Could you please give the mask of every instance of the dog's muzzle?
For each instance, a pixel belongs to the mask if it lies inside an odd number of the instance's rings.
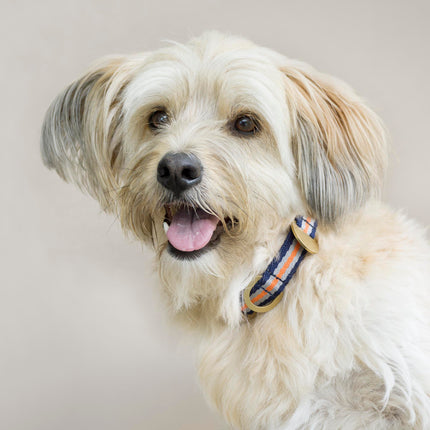
[[[165,205],[164,227],[168,240],[170,253],[176,257],[183,259],[196,258],[219,242],[219,238],[224,229],[220,220],[215,214],[208,212],[202,208],[187,203],[186,192],[200,183],[202,179],[203,167],[199,159],[193,154],[180,152],[178,153],[168,152],[160,161],[157,168],[157,180],[163,187],[173,193],[175,197],[173,201]]]

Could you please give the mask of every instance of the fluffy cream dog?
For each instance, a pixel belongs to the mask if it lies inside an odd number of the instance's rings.
[[[68,87],[51,105],[43,126],[42,151],[45,164],[95,197],[105,210],[118,214],[124,229],[155,248],[161,281],[173,312],[189,327],[195,329],[200,340],[199,375],[208,397],[234,429],[429,429],[430,425],[430,296],[429,249],[422,230],[414,223],[386,208],[378,199],[386,161],[386,141],[380,121],[347,86],[300,63],[241,39],[209,32],[185,45],[175,44],[161,50],[140,55],[106,59]],[[285,288],[276,307],[253,318],[241,298],[277,257],[297,214],[318,220],[319,253],[306,253]]]

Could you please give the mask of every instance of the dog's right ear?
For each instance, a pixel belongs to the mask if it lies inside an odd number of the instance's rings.
[[[122,163],[123,115],[123,93],[132,76],[135,69],[139,62],[125,57],[116,57],[104,60],[65,89],[53,102],[47,112],[42,129],[41,144],[42,157],[45,165],[55,170],[64,180],[73,182],[99,201],[103,209],[109,210],[113,209],[116,192],[119,186],[118,175]]]

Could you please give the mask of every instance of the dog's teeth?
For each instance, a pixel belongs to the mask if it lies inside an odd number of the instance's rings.
[[[163,227],[166,234],[169,228],[169,224],[165,221],[163,223]]]

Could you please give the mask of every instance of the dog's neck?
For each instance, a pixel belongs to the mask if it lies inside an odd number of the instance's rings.
[[[248,318],[253,317],[260,313],[265,313],[273,309],[279,302],[282,298],[284,290],[305,257],[307,253],[314,254],[318,252],[318,243],[315,237],[317,229],[317,221],[309,217],[297,216],[291,224],[285,239],[279,251],[262,274],[246,288],[241,293],[241,310],[244,316]]]
[[[243,257],[238,265],[233,257],[231,266],[225,265],[225,256],[221,256],[218,260],[212,256],[204,257],[195,262],[189,262],[186,271],[182,262],[173,260],[165,255],[161,255],[159,269],[160,277],[165,288],[174,314],[180,320],[200,329],[220,324],[232,327],[244,322],[253,311],[244,310],[240,299],[246,286],[255,287],[250,297],[257,305],[262,303],[258,298],[258,291],[263,287],[272,290],[270,278],[278,275],[267,268],[271,268],[278,272],[285,266],[285,275],[277,285],[280,294],[305,256],[306,251],[297,241],[291,231],[290,225],[296,221],[289,221],[284,223],[278,231],[272,230],[272,235],[268,235],[270,239],[264,242],[258,243],[251,247],[243,247],[242,251],[237,254]],[[315,236],[316,224],[308,230],[310,224],[303,222],[303,227]],[[255,278],[264,274],[261,283],[255,283]],[[285,264],[288,259],[287,252],[296,254]],[[277,269],[279,256],[284,263]],[[162,259],[168,257],[168,262]],[[172,265],[177,265],[174,271]],[[169,270],[163,270],[166,266]]]

